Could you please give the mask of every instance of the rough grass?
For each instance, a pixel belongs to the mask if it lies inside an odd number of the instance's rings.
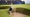
[[[8,9],[0,9],[0,17],[10,17],[8,13]]]
[[[9,16],[8,11],[9,11],[8,7],[9,8],[7,5],[8,8],[6,9],[0,9],[0,17],[10,17],[12,16]],[[6,5],[5,6],[1,5],[0,4],[1,7],[5,7]]]
[[[16,8],[16,12],[22,13],[26,15],[30,16],[30,10],[23,8]]]

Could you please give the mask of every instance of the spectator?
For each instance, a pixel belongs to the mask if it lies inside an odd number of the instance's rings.
[[[25,2],[20,0],[15,0],[17,1],[13,1],[10,3],[17,4],[25,4]]]
[[[0,0],[0,4],[3,4],[1,2]]]
[[[14,1],[13,4],[25,4],[25,2],[20,0],[21,1],[16,0],[18,1]]]
[[[11,4],[11,1],[7,1],[7,4]]]
[[[6,4],[6,1],[5,0],[1,0],[2,5],[3,4]]]
[[[24,0],[23,2],[22,0],[22,4],[25,4]]]
[[[14,4],[22,4],[22,2],[16,1],[14,1]]]
[[[4,1],[1,3],[6,4],[6,2]]]

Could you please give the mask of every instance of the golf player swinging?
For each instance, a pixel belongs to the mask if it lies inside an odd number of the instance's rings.
[[[8,11],[9,15],[12,15],[15,9],[11,6],[9,9],[9,13]]]

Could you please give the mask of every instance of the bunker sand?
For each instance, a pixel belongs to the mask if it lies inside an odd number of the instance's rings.
[[[21,13],[20,14],[18,13],[14,13],[10,16],[15,17],[25,17],[28,16]],[[13,16],[13,14],[14,14],[14,15]]]

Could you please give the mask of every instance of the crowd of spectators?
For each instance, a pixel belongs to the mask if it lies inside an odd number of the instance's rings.
[[[0,1],[0,4],[12,4],[10,3],[15,4],[25,4],[25,2],[23,1],[6,1],[8,2],[4,1]]]

